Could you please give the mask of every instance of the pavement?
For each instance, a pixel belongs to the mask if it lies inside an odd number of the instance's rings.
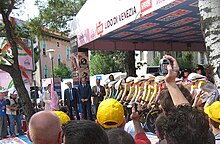
[[[32,144],[32,141],[31,143],[26,135],[21,136],[12,138],[8,138],[1,140],[0,139],[0,144]],[[156,144],[154,143],[158,142],[158,139],[156,135],[152,133],[148,132],[146,132],[147,137],[148,137],[152,144]]]
[[[12,138],[8,138],[1,140],[0,139],[0,144],[32,144],[32,141],[31,143],[26,135],[22,135],[22,136]]]

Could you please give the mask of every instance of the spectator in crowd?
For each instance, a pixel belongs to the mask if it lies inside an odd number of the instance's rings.
[[[4,98],[5,94],[4,96],[4,90],[0,90],[0,140],[6,138],[7,136],[7,123],[6,108],[6,99]]]
[[[112,98],[116,99],[117,94],[116,96],[117,90],[115,89],[115,85],[116,81],[111,81],[113,82],[109,82],[108,85],[109,89],[110,87],[109,91],[110,89],[110,93],[109,97]]]
[[[206,69],[205,72],[206,70],[206,74],[207,80],[214,84],[215,83],[213,75],[213,70],[212,66],[209,65]]]
[[[6,100],[8,98],[8,94],[9,92],[7,88],[4,88],[2,91],[5,98]]]
[[[70,117],[68,116],[69,115],[62,111],[51,111],[54,113],[59,117],[61,125],[64,126],[66,124],[67,124],[68,121],[70,121]]]
[[[99,108],[98,106],[97,117],[97,122],[105,129],[115,128],[124,127],[125,122],[124,115],[124,111],[123,107],[121,103],[114,99],[107,99],[100,103]]]
[[[204,76],[206,76],[206,74],[205,70],[203,66],[198,64],[196,68],[195,67],[195,72]]]
[[[60,107],[59,111],[61,111],[67,114],[68,114],[68,110],[66,106],[61,106],[63,107]]]
[[[2,90],[5,100],[8,99],[9,94],[8,96],[9,93],[9,90],[6,88],[4,88],[3,91]],[[10,125],[10,121],[8,115],[6,113],[7,121],[8,125]],[[9,136],[8,130],[7,133]]]
[[[114,99],[107,99],[100,103],[97,114],[97,123],[101,125],[103,128],[107,130],[115,128],[124,128],[125,121],[124,116],[124,111],[123,107],[121,103]],[[141,128],[140,120],[138,112],[137,113],[133,107],[131,118],[133,121],[136,134],[135,137],[135,142],[136,144],[140,144],[144,143],[145,144],[149,144],[150,142],[148,138],[146,136],[142,127]]]
[[[189,101],[186,98],[181,91],[177,86],[175,82],[175,79],[177,75],[177,72],[179,69],[178,65],[176,61],[173,57],[166,55],[163,57],[171,60],[173,64],[172,68],[170,65],[167,66],[168,72],[165,79],[167,87],[174,105],[179,107],[173,109],[169,112],[167,117],[166,118],[166,124],[164,128],[165,137],[167,141],[167,143],[179,143],[179,141],[183,141],[179,144],[183,143],[191,144],[192,143],[199,144],[201,141],[201,144],[204,143],[213,143],[213,136],[208,129],[206,116],[205,117],[203,112],[196,109],[191,106]],[[193,136],[189,140],[188,135]],[[200,137],[204,140],[200,141]],[[176,133],[180,132],[178,135]],[[195,141],[198,140],[199,138],[199,141]]]
[[[63,129],[64,133],[64,144],[107,144],[109,143],[107,134],[106,133],[102,127],[100,127],[97,123],[90,121],[86,120],[82,120],[80,121],[70,121],[65,125]]]
[[[208,137],[209,125],[208,120],[203,112],[191,107],[190,105],[179,105],[173,109],[168,113],[166,118],[166,122],[164,126],[164,132],[166,140],[168,144],[207,144],[208,142]]]
[[[16,90],[15,89],[11,95],[10,95],[9,99],[6,100],[6,113],[8,114],[10,123],[10,132],[12,137],[16,136],[15,129],[15,123],[14,123],[16,120],[17,128],[19,135],[24,135],[24,132],[22,131],[21,118],[22,114],[21,116],[21,103]]]
[[[147,137],[144,130],[141,125],[140,121],[140,117],[138,111],[137,112],[135,108],[132,108],[132,111],[131,118],[133,121],[136,134],[135,137],[135,143],[138,144],[149,144],[151,143],[149,139]]]
[[[165,88],[160,92],[159,99],[159,104],[161,104],[161,106],[165,113],[169,112],[170,111],[175,107],[173,102],[169,91],[167,87]],[[190,104],[191,104],[193,103],[193,99],[191,94],[190,93],[186,88],[181,85],[177,85],[181,92]]]
[[[64,103],[68,108],[69,115],[71,120],[75,119],[74,118],[73,113],[73,109],[74,109],[76,117],[77,117],[77,120],[80,120],[80,118],[77,104],[79,100],[79,96],[78,91],[76,88],[72,88],[72,83],[70,82],[68,82],[66,83],[68,87],[64,92]]]
[[[93,86],[92,88],[92,92],[93,104],[94,104],[96,108],[96,112],[97,114],[98,107],[101,102],[102,101],[103,101],[105,94],[106,96],[105,88],[104,87],[100,85],[100,79],[97,79],[96,82],[96,86]]]
[[[188,80],[188,76],[191,72],[191,70],[189,69],[184,69],[183,72],[182,82],[184,83],[188,83],[189,81]]]
[[[220,102],[218,101],[215,102],[211,105],[205,108],[205,110],[204,110],[207,115],[208,115],[209,119],[209,121],[210,127],[215,137],[215,142],[216,144],[220,144]]]
[[[83,117],[86,121],[87,117],[87,112],[88,112],[90,120],[93,120],[91,108],[91,88],[89,84],[87,84],[86,80],[87,79],[83,77],[82,79],[81,77],[81,82],[79,86],[78,87],[80,97],[82,105],[83,113]]]
[[[42,112],[35,113],[31,118],[29,124],[29,130],[27,133],[29,140],[35,144],[61,144],[62,142],[62,135],[63,135],[59,118],[53,112],[45,111],[40,111]]]
[[[112,82],[110,81],[115,81],[114,77],[111,73],[111,75],[109,75],[109,81]]]
[[[45,110],[47,111],[51,111],[51,91],[50,93],[51,89],[51,84],[47,84],[49,85],[47,86],[45,91],[44,94],[43,101],[45,104]]]
[[[122,129],[118,128],[114,128],[116,129],[111,129],[107,131],[108,138],[109,140],[109,144],[135,144],[135,142],[132,136],[128,133]]]
[[[165,122],[166,116],[164,113],[161,113],[157,118],[155,122],[156,132],[157,138],[158,136],[159,142],[156,144],[160,144],[165,142],[166,141],[164,135],[164,127],[166,120]]]

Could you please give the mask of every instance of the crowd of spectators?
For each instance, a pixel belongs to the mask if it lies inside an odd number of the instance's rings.
[[[77,93],[77,89],[72,88],[71,83],[66,83],[69,87],[65,92],[65,104],[67,107],[61,107],[62,115],[52,111],[41,111],[36,113],[31,117],[27,134],[29,139],[35,144],[62,144],[60,143],[69,144],[150,144],[150,141],[141,125],[139,112],[141,111],[141,107],[133,107],[130,117],[132,120],[126,123],[124,108],[120,102],[112,98],[103,100],[104,92],[99,80],[96,81],[97,85],[91,89],[90,89],[84,77]],[[220,143],[220,102],[217,100],[213,101],[201,109],[197,106],[199,105],[194,106],[195,97],[193,97],[189,90],[183,86],[176,83],[177,72],[179,69],[177,62],[172,56],[163,56],[173,62],[173,66],[167,65],[168,74],[165,77],[166,86],[160,93],[158,101],[163,111],[157,118],[155,123],[156,127],[156,134],[159,140],[158,144],[216,144]],[[81,119],[77,116],[77,120],[74,120],[73,111],[76,107],[77,100],[83,103],[83,115],[84,120],[78,120]],[[91,113],[91,102],[92,104],[95,97],[96,113],[96,117],[94,118]],[[134,133],[130,134],[127,130],[126,125],[130,124],[134,129]],[[4,126],[1,122],[8,119],[0,113],[0,124]],[[9,108],[9,102],[5,102],[5,107],[1,105],[1,110]],[[0,92],[0,104],[4,106],[3,95]],[[187,81],[186,76],[189,76],[190,72],[186,70],[184,72],[184,77]],[[1,128],[1,136],[4,137],[5,132]],[[69,115],[71,118],[64,118],[64,115]],[[114,80],[114,77],[110,76],[111,80]],[[74,114],[78,116],[78,111]]]

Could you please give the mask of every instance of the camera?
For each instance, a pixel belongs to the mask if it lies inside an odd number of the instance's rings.
[[[164,75],[168,74],[167,66],[170,65],[172,66],[172,64],[169,59],[165,58],[163,58],[159,61],[160,71],[160,75]]]
[[[133,103],[132,106],[133,109],[134,107],[136,112],[137,110],[137,106],[139,106],[135,103]]]

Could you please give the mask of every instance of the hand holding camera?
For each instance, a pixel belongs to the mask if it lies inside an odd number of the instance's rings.
[[[166,75],[166,82],[175,82],[175,78],[177,77],[179,69],[179,67],[177,63],[176,59],[171,56],[167,55],[163,56],[163,59],[160,60],[160,74],[162,75]]]
[[[170,60],[166,58],[162,58],[159,62],[160,70],[160,75],[167,75],[168,73],[167,66],[169,65],[173,66],[172,65]]]

